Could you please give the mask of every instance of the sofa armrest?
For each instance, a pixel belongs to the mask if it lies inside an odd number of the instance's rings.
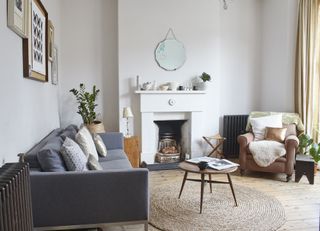
[[[148,169],[130,169],[128,170],[100,171],[52,173],[48,172],[31,173],[31,189],[34,226],[37,227],[62,226],[106,223],[111,222],[117,222],[143,220],[148,220],[149,206],[148,177]]]
[[[105,144],[107,149],[123,149],[124,145],[123,146],[124,141],[123,134],[118,132],[109,132],[105,133],[101,133],[99,134],[103,140]]]

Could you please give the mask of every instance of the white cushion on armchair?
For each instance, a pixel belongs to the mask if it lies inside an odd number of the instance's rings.
[[[278,114],[274,115],[266,116],[263,117],[251,118],[250,121],[252,128],[253,133],[255,138],[255,141],[262,140],[265,138],[265,133],[266,127],[281,128],[282,128],[282,114]]]

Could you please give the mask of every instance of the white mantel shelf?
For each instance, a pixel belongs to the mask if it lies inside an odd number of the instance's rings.
[[[195,90],[185,91],[180,90],[182,91],[177,90],[177,91],[168,90],[164,91],[158,90],[138,90],[140,91],[135,91],[136,94],[205,94],[206,92],[207,91],[202,91],[198,90],[194,91]]]

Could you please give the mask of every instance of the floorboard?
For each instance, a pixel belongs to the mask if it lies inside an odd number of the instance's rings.
[[[286,182],[286,176],[283,174],[278,174],[251,172],[247,172],[244,176],[240,176],[239,172],[235,172],[232,176],[233,183],[236,184],[246,186],[264,192],[264,193],[275,197],[281,202],[284,207],[286,215],[286,223],[278,231],[319,231],[320,197],[320,173],[316,174],[314,185],[309,184],[305,176],[303,176],[299,183],[294,183],[294,175],[290,182]],[[154,185],[165,184],[174,181],[179,182],[179,186],[183,176],[183,172],[180,170],[165,170],[163,171],[154,171],[150,172],[150,181],[151,189]],[[106,229],[105,231],[139,231],[143,230],[143,225],[130,225],[132,226],[111,227]],[[225,175],[215,175],[215,180],[225,180]],[[149,225],[149,231],[155,231],[158,230],[150,226]],[[200,177],[195,173],[193,177]]]

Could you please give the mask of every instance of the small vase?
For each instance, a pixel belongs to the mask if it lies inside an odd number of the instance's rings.
[[[201,91],[205,91],[207,87],[207,86],[206,82],[201,82],[197,83],[197,89]]]
[[[105,133],[105,129],[103,123],[100,121],[94,121],[94,122],[90,124],[86,124],[86,126],[91,133]]]

